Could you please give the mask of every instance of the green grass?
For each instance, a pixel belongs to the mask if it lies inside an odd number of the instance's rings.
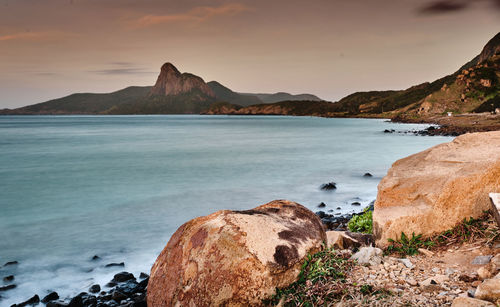
[[[422,239],[422,234],[416,235],[413,232],[411,238],[402,232],[400,238],[395,240],[393,239],[387,239],[390,244],[386,250],[386,253],[392,254],[393,253],[397,253],[403,256],[410,255],[414,255],[418,253],[418,248],[424,248],[431,247],[435,244],[430,240],[426,239]]]
[[[316,306],[331,302],[340,297],[345,293],[347,287],[346,280],[347,275],[354,265],[354,262],[345,258],[338,256],[334,249],[327,249],[312,255],[308,255],[302,267],[297,281],[286,288],[277,289],[276,294],[269,300],[265,302],[268,305],[277,305],[282,299],[285,306]]]
[[[356,215],[352,217],[352,218],[348,223],[348,227],[350,231],[355,232],[359,232],[363,233],[372,234],[373,232],[373,220],[372,216],[373,212],[367,208],[365,208],[364,213],[360,215]]]
[[[276,289],[276,293],[271,299],[263,301],[265,305],[300,306],[329,306],[341,301],[350,301],[351,304],[365,303],[369,305],[377,301],[388,299],[393,294],[385,289],[379,289],[367,284],[358,284],[349,280],[350,273],[356,264],[355,262],[348,259],[348,255],[339,253],[333,249],[326,249],[313,255],[309,255],[306,259],[296,282],[285,288]]]

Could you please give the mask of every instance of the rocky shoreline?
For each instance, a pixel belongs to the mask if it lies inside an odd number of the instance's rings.
[[[36,294],[25,301],[11,305],[11,307],[19,307],[32,306],[44,304],[48,307],[142,307],[146,307],[146,293],[149,280],[149,275],[145,273],[141,273],[137,279],[132,273],[124,271],[114,275],[113,279],[104,285],[94,284],[90,286],[86,292],[82,292],[75,296],[70,298],[61,298],[57,292],[53,291],[42,297]],[[11,283],[7,285],[0,287],[0,293],[13,289],[17,287],[15,283]],[[3,282],[13,282],[16,276],[10,275],[3,278]],[[124,264],[109,263],[106,267],[122,267]],[[4,266],[17,265],[17,261],[5,263]],[[97,255],[91,259],[100,259]]]
[[[104,285],[96,284],[91,285],[86,292],[82,292],[73,297],[62,298],[55,290],[44,296],[40,296],[35,294],[25,301],[11,305],[11,307],[19,307],[32,306],[44,304],[48,307],[146,307],[146,295],[149,279],[149,275],[142,272],[138,278],[131,273],[124,271],[114,275],[114,278]],[[355,233],[350,233],[347,224],[353,217],[362,214],[364,210],[373,211],[375,201],[370,202],[366,208],[361,208],[361,202],[355,201],[350,205],[360,210],[359,212],[343,214],[339,212],[335,213],[333,209],[330,209],[326,212],[321,210],[314,213],[320,218],[325,230],[343,231],[358,239],[366,241],[366,238],[357,237]],[[4,276],[3,280],[6,285],[0,287],[0,303],[2,299],[1,293],[13,289],[17,288],[14,275]],[[337,189],[336,183],[331,182],[320,185],[320,190],[331,191]],[[107,268],[113,267],[118,268],[126,266],[123,262],[105,264]],[[19,265],[18,260],[5,263],[3,267],[14,266]],[[97,254],[90,259],[90,261],[97,261],[101,259]],[[324,208],[328,205],[321,203],[316,207]],[[372,177],[371,173],[365,173],[362,177]],[[336,207],[338,211],[342,207]],[[368,239],[371,244],[373,240]]]

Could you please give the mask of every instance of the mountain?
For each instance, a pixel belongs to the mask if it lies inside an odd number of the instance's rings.
[[[416,85],[404,90],[396,90],[357,92],[347,96],[334,103],[322,102],[301,101],[296,103],[289,101],[266,104],[253,105],[244,108],[228,104],[215,104],[206,114],[252,114],[299,115],[337,117],[379,117],[390,118],[403,121],[430,121],[429,119],[445,115],[449,112],[457,114],[480,112],[492,112],[500,107],[500,32],[485,45],[480,54],[460,68],[457,72],[434,81]],[[266,96],[255,95],[265,102],[269,101]]]
[[[243,107],[227,103],[216,103],[212,105],[208,111],[204,112],[204,114],[213,115],[217,114],[236,115],[277,115],[300,116],[307,116],[330,117],[335,116],[335,108],[333,103],[325,101],[299,101],[295,100],[293,101],[284,101],[267,104],[260,104]]]
[[[441,115],[451,112],[457,114],[475,112],[491,112],[499,107],[500,93],[500,33],[497,33],[485,46],[479,55],[464,65],[456,72],[430,83],[424,83],[404,90],[394,91],[360,92],[352,94],[335,103],[336,112],[344,116],[379,116],[404,119],[415,119]]]
[[[116,105],[105,111],[104,114],[198,114],[208,109],[212,103],[216,102],[216,96],[210,87],[206,84],[202,78],[190,73],[180,73],[178,69],[171,63],[165,63],[162,67],[159,75],[155,84],[151,89],[148,95],[126,103]]]
[[[259,104],[263,102],[257,97],[253,95],[249,94],[242,94],[234,92],[228,88],[216,81],[211,81],[207,83],[211,89],[215,94],[217,101],[229,102],[227,103],[243,106],[247,106],[255,104]]]
[[[182,73],[170,62],[162,65],[159,75],[154,86],[141,87],[133,86],[111,93],[96,94],[92,93],[79,93],[48,101],[15,109],[8,109],[0,110],[0,114],[129,114],[193,114],[206,113],[212,104],[216,102],[233,106],[246,106],[285,100],[296,100],[300,99],[319,100],[316,96],[308,94],[298,95],[292,95],[287,93],[265,94],[244,94],[235,92],[216,81],[205,83],[202,78],[190,73]]]
[[[89,93],[77,93],[65,97],[11,110],[6,110],[0,111],[0,114],[42,114],[46,115],[55,114],[99,114],[105,112],[111,108],[124,104],[135,102],[139,99],[148,95],[152,87],[144,87],[132,86],[115,92],[99,94]]]
[[[314,95],[310,94],[302,94],[294,95],[289,93],[283,92],[277,92],[279,93],[270,94],[260,93],[256,94],[248,93],[241,93],[239,94],[245,95],[249,95],[254,96],[260,99],[262,102],[267,103],[272,103],[284,101],[321,101],[323,100]]]
[[[215,99],[215,94],[207,84],[203,80],[203,79],[195,75],[188,73],[180,73],[176,67],[172,64],[168,62],[162,65],[160,73],[155,84],[150,92],[150,96],[173,96],[188,93],[194,90],[196,90],[202,94]]]

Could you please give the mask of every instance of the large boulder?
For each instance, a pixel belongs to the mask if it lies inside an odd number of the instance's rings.
[[[210,215],[194,219],[181,226],[173,235],[165,248],[158,257],[152,268],[148,287],[147,300],[148,306],[216,306],[225,305],[234,306],[261,305],[263,300],[274,294],[276,287],[284,287],[294,282],[299,274],[301,265],[306,255],[320,251],[327,238],[320,220],[315,214],[299,204],[283,200],[277,200],[247,211],[219,211]]]
[[[488,193],[500,190],[500,131],[468,134],[457,137],[451,142],[438,145],[426,150],[395,162],[378,186],[378,193],[373,216],[374,233],[377,246],[382,247],[387,246],[387,238],[399,238],[402,232],[420,234],[427,236],[439,233],[455,226],[466,218],[472,217],[477,218],[490,208]]]

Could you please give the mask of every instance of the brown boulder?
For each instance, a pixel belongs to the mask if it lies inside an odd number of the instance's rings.
[[[217,306],[224,305],[231,306],[262,305],[262,300],[274,295],[276,287],[287,286],[296,280],[305,255],[321,250],[326,237],[321,221],[315,214],[299,204],[283,200],[277,200],[247,211],[219,211],[210,215],[194,219],[181,226],[174,234],[153,265],[148,286],[147,300],[148,306]]]
[[[420,234],[427,236],[433,235],[452,228],[467,218],[472,217],[477,218],[490,208],[488,193],[500,190],[500,131],[467,134],[457,137],[451,142],[438,145],[426,150],[395,162],[378,186],[378,193],[373,215],[374,234],[377,245],[381,247],[388,246],[387,238],[399,238],[402,232]]]

